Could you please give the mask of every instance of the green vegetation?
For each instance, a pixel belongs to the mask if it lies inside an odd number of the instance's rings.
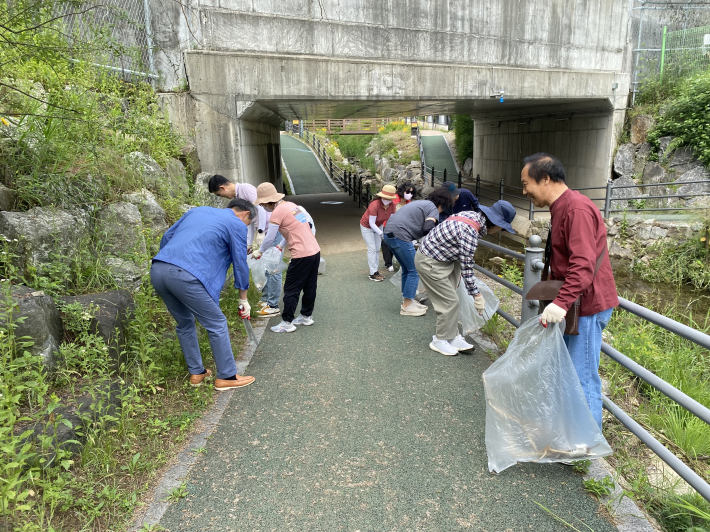
[[[583,481],[583,485],[585,490],[599,498],[605,497],[611,494],[615,487],[615,484],[611,477],[606,476],[599,480],[593,478]]]
[[[456,115],[453,117],[455,137],[456,138],[455,143],[459,165],[462,167],[467,159],[473,157],[473,121],[470,115]]]

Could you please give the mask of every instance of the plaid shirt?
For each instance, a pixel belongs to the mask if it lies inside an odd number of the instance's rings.
[[[418,251],[426,256],[442,262],[460,261],[461,271],[468,293],[473,296],[479,295],[479,290],[475,282],[474,269],[474,254],[478,244],[479,234],[486,234],[486,218],[482,213],[467,211],[454,214],[458,217],[467,217],[481,226],[480,232],[476,231],[474,227],[459,221],[448,219],[436,226],[424,239]]]

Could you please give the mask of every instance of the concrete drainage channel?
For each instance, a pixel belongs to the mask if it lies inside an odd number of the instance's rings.
[[[167,499],[172,490],[182,485],[198,458],[198,454],[195,450],[204,447],[217,426],[235,391],[231,390],[219,393],[213,406],[201,419],[202,430],[194,435],[185,448],[177,457],[175,464],[166,471],[161,481],[153,491],[152,497],[147,509],[142,515],[135,520],[131,532],[137,532],[158,524],[170,504]],[[258,346],[250,344],[236,361],[238,373],[243,374],[248,366]],[[268,323],[268,319],[262,319],[254,324],[254,332],[258,341],[260,341]]]
[[[201,418],[202,430],[194,435],[183,451],[178,456],[175,464],[167,470],[159,484],[154,490],[151,500],[145,512],[135,520],[131,532],[138,532],[152,526],[158,525],[170,503],[167,499],[172,490],[181,486],[197,461],[198,455],[195,450],[204,447],[217,426],[230,401],[234,390],[218,394],[214,406]],[[611,477],[615,486],[612,493],[600,500],[600,504],[606,506],[613,518],[618,532],[655,532],[659,530],[625,493],[617,480],[618,475],[605,459],[594,460],[584,480],[594,479],[600,481],[606,477]],[[251,344],[237,361],[238,373],[243,374],[248,366],[257,347]],[[496,346],[488,341],[480,333],[470,338],[476,346],[476,350],[480,352],[491,350],[498,351]],[[255,324],[254,329],[256,337],[260,342],[269,320],[264,319]]]

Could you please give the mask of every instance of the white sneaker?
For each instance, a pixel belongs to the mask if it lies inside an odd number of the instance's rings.
[[[413,302],[407,307],[401,306],[400,310],[400,314],[406,316],[422,316],[426,314],[427,309],[426,307],[422,308],[422,307]]]
[[[415,299],[416,300],[412,300],[412,304],[418,306],[418,307],[423,309],[428,310],[429,307],[425,305],[424,305]]]
[[[462,335],[457,335],[455,339],[449,342],[450,345],[455,348],[459,351],[465,351],[469,350],[474,349],[474,345],[467,343]]]
[[[297,327],[290,322],[283,321],[270,329],[276,333],[281,333],[285,332],[288,333],[296,331]]]
[[[392,272],[396,271],[394,270],[394,266],[389,266],[388,268],[387,266],[387,271]]]
[[[293,320],[292,324],[295,325],[299,325],[310,326],[314,324],[314,320],[311,316],[307,316],[299,315],[298,317]]]
[[[434,334],[432,341],[429,345],[430,349],[431,349],[444,355],[451,356],[458,354],[458,350],[454,347],[446,340],[439,340]]]

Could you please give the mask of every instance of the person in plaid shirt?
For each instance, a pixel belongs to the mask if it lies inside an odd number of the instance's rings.
[[[474,256],[480,235],[493,234],[503,230],[514,233],[511,224],[516,214],[515,209],[508,201],[500,200],[491,207],[480,206],[481,212],[466,211],[451,216],[437,226],[424,238],[415,258],[415,265],[437,315],[436,334],[429,345],[431,349],[445,355],[456,355],[460,351],[470,350],[473,346],[467,343],[458,332],[459,308],[459,301],[456,289],[462,276],[468,293],[474,297],[475,308],[481,313],[485,307],[485,301],[476,284],[474,273]]]

